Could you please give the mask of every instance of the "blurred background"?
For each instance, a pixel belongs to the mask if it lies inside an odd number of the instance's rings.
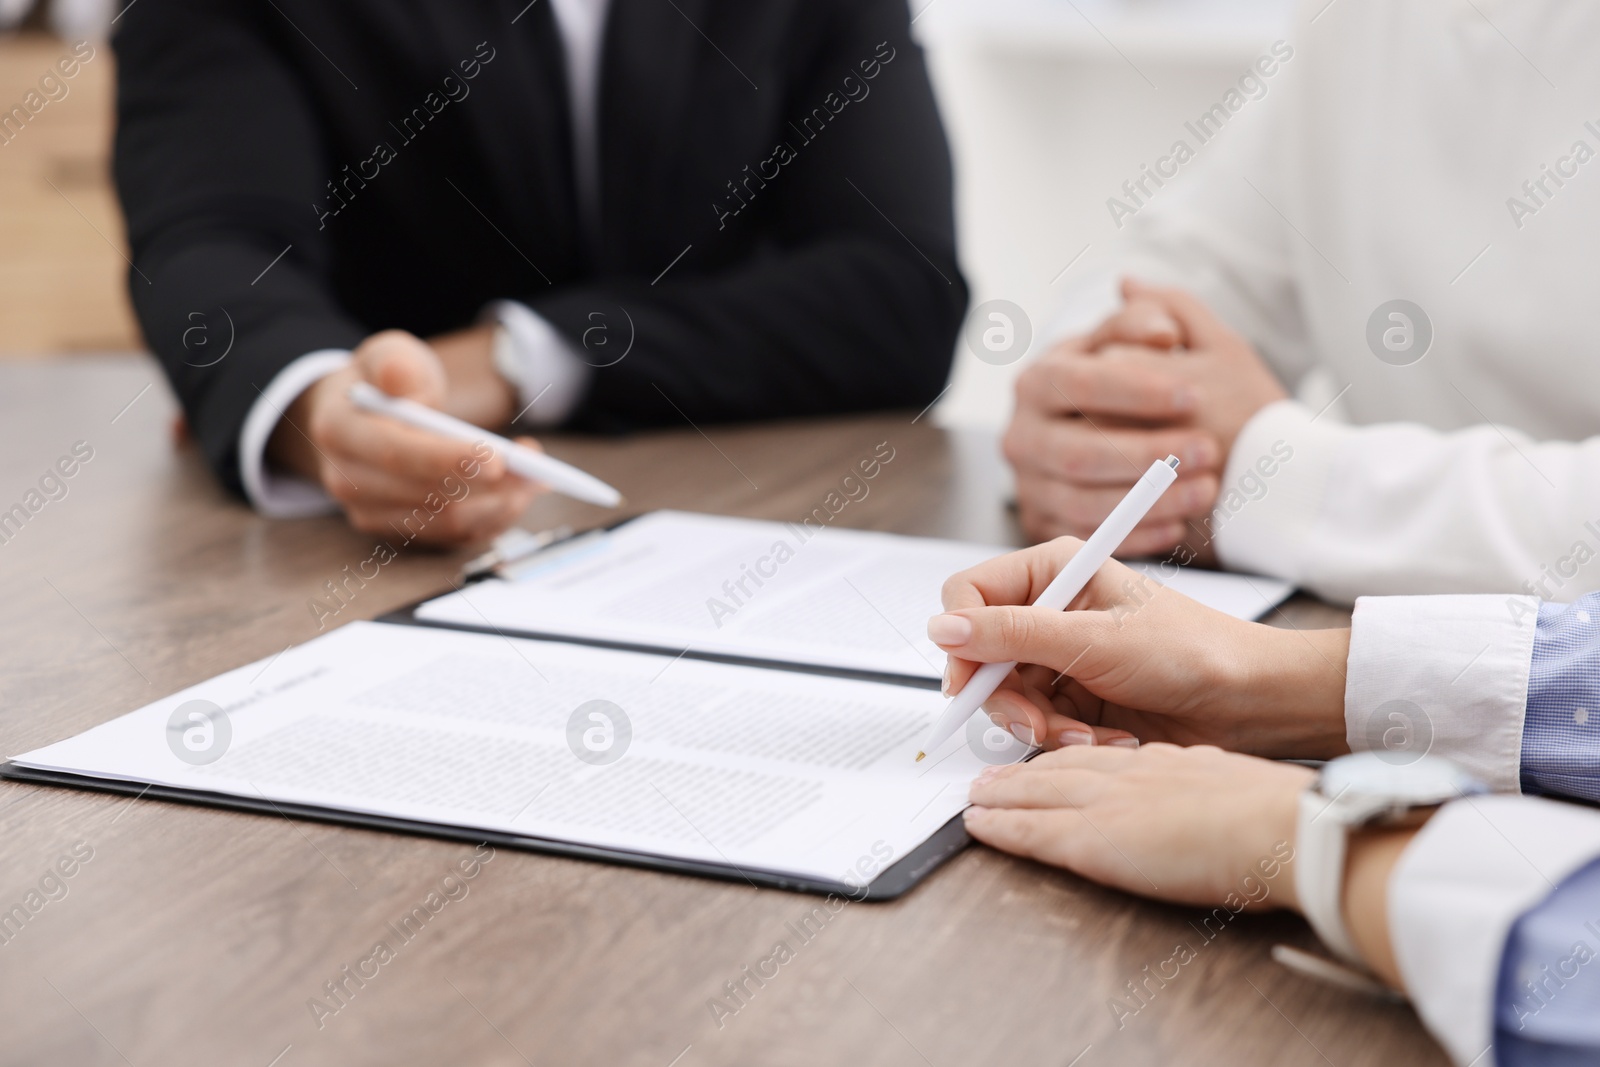
[[[1183,122],[1207,108],[1272,41],[1286,36],[1290,0],[911,0],[915,31],[925,47],[955,159],[961,251],[975,305],[991,299],[1009,299],[1027,312],[1037,337],[1048,329],[1075,282],[1093,276],[1115,252],[1117,236],[1105,200],[1181,135]],[[144,347],[127,301],[123,226],[109,176],[115,61],[104,37],[127,0],[0,0],[0,115],[19,102],[74,39],[89,39],[97,50],[61,99],[49,102],[19,133],[0,125],[0,359],[69,359],[87,354],[136,353]],[[1010,384],[1021,364],[993,366],[959,350],[952,385],[933,414],[944,425],[1001,426],[1010,412]]]

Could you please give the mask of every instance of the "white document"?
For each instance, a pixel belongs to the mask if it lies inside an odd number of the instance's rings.
[[[1126,565],[1140,571],[1165,586],[1209,607],[1240,619],[1253,620],[1260,619],[1286,600],[1295,590],[1294,584],[1282,580],[1254,574],[1217,571],[1153,561],[1126,561]]]
[[[752,659],[939,679],[946,657],[925,635],[926,619],[942,610],[939,591],[948,576],[1013,549],[973,543],[659,510],[609,531],[594,532],[535,556],[508,577],[480,582],[420,606],[416,615],[424,620],[534,634],[604,640],[668,650],[741,656]],[[1156,581],[1239,618],[1256,619],[1284,600],[1293,588],[1280,580],[1140,563]]]
[[[917,764],[918,745],[945,702],[937,693],[921,688],[422,627],[356,622],[277,656],[218,676],[68,739],[13,759],[23,766],[545,838],[864,885],[966,807],[969,782],[986,766],[1026,751],[984,721]],[[227,721],[197,719],[173,714],[192,700],[220,707]]]

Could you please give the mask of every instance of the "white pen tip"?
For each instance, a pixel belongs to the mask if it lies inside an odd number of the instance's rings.
[[[1173,455],[1169,455],[1165,462],[1173,469],[1177,469],[1180,464],[1179,458]]]

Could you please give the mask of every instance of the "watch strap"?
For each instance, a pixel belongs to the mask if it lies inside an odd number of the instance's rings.
[[[1329,949],[1339,957],[1364,969],[1365,965],[1351,939],[1343,917],[1343,888],[1349,826],[1336,808],[1336,803],[1314,787],[1301,793],[1297,829],[1295,875],[1296,890],[1302,912],[1313,930]]]

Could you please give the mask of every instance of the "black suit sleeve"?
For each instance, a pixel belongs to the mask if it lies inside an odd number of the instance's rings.
[[[448,224],[456,194],[445,179],[484,168],[510,189],[550,189],[563,182],[571,160],[486,150],[511,143],[559,143],[540,108],[516,95],[548,84],[537,68],[556,39],[544,8],[510,31],[511,4],[430,4],[420,25],[409,6],[213,0],[164,0],[133,5],[121,16],[114,43],[120,60],[115,174],[133,250],[130,288],[147,343],[162,362],[209,462],[225,485],[240,490],[238,439],[246,416],[272,378],[304,352],[353,346],[374,329],[399,326],[424,334],[462,324],[490,299],[513,294],[502,248],[473,257],[473,244]],[[744,125],[730,138],[716,126],[729,61],[670,5],[615,4],[619,34],[663,19],[697,43],[684,59],[629,84],[613,136],[650,141],[628,123],[640,93],[685,91],[673,128],[698,144],[664,144],[665,186],[622,183],[618,198],[651,205],[664,231],[675,218],[694,229],[695,250],[655,285],[652,274],[683,246],[631,231],[619,238],[626,268],[584,276],[569,227],[528,222],[569,210],[558,196],[536,204],[485,200],[480,215],[502,220],[512,249],[532,248],[558,282],[526,300],[580,347],[594,310],[624,307],[633,320],[634,346],[622,362],[597,370],[573,423],[600,430],[705,420],[748,419],[927,404],[943,387],[967,294],[954,255],[950,161],[904,0],[829,0],[760,4],[691,3],[727,25],[713,34],[740,56],[757,56],[763,95],[758,110],[775,138],[854,84],[871,89],[804,141],[757,201],[719,228],[711,208],[726,176],[716,146],[757,140]],[[471,111],[451,108],[349,216],[321,227],[328,179],[436,82],[460,41],[482,41],[481,33],[505,44]],[[387,250],[373,237],[412,229],[416,246]],[[862,61],[882,64],[875,78],[862,77]],[[416,293],[425,289],[432,310],[419,314]],[[649,55],[653,29],[633,41]]]
[[[526,301],[578,346],[596,308],[625,307],[633,322],[634,346],[625,359],[597,371],[573,422],[590,428],[619,429],[661,422],[743,420],[890,407],[921,407],[936,398],[946,381],[968,293],[956,262],[950,158],[920,50],[911,40],[905,0],[849,0],[827,5],[803,4],[807,20],[829,19],[819,60],[788,88],[786,106],[796,122],[841,89],[847,74],[870,90],[862,100],[848,104],[814,141],[797,144],[796,157],[755,201],[768,215],[774,239],[770,252],[712,274],[589,283],[563,287]],[[874,57],[883,41],[894,56],[871,81],[863,81],[859,64]],[[608,347],[620,341],[615,322],[608,323]],[[728,228],[756,221],[741,217],[727,221]],[[615,349],[593,353],[596,364]]]
[[[119,60],[115,178],[125,211],[132,254],[131,295],[148,344],[163,365],[207,460],[225,485],[240,493],[238,439],[245,417],[261,391],[292,359],[320,348],[351,348],[366,332],[337,304],[329,278],[329,251],[312,207],[327,176],[318,123],[302,81],[270,46],[271,32],[237,1],[164,2],[129,6],[113,41]]]

